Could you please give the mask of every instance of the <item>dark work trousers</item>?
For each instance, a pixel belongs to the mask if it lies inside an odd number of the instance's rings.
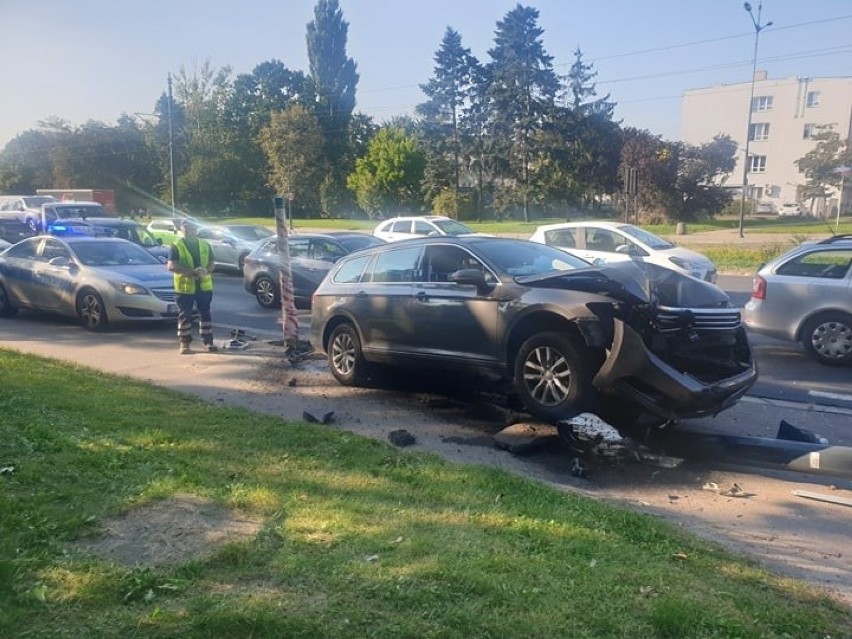
[[[177,334],[181,343],[190,343],[192,339],[192,319],[193,307],[197,308],[199,316],[199,331],[202,342],[206,345],[212,345],[213,341],[211,307],[212,291],[200,291],[193,294],[176,294],[176,302],[179,310],[177,324]]]

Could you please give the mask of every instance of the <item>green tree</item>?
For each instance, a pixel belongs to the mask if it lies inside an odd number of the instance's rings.
[[[381,128],[371,141],[366,154],[356,160],[354,172],[349,175],[347,182],[349,188],[355,195],[359,206],[371,217],[376,217],[381,213],[414,212],[422,210],[420,192],[426,162],[425,155],[419,147],[415,137],[407,133],[400,127],[392,126]]]
[[[61,133],[44,126],[38,129],[32,129],[22,132],[6,144],[0,157],[0,190],[9,193],[35,193],[37,188],[47,188],[53,184],[53,165],[52,152]]]
[[[351,155],[348,151],[349,129],[355,104],[356,90],[359,78],[356,64],[346,53],[348,33],[348,24],[344,19],[337,0],[318,0],[314,10],[314,20],[307,25],[307,48],[310,71],[316,93],[315,109],[325,140],[325,157],[328,173],[324,192],[334,196],[326,198],[327,203],[335,203],[341,194],[345,176],[351,169]]]
[[[290,70],[279,60],[270,60],[258,64],[251,73],[238,75],[234,80],[233,89],[226,103],[225,117],[230,134],[226,151],[237,159],[231,170],[237,182],[233,208],[254,213],[271,213],[270,203],[275,191],[268,183],[269,165],[259,142],[260,131],[269,124],[273,113],[298,105],[310,109],[314,102],[313,83],[303,72]]]
[[[532,183],[531,171],[540,151],[535,141],[551,115],[558,86],[558,79],[553,69],[552,58],[545,51],[542,40],[543,31],[537,24],[539,10],[519,5],[498,22],[495,37],[495,45],[488,53],[492,60],[489,66],[489,86],[487,94],[491,108],[492,132],[496,140],[505,141],[503,153],[509,180],[514,186],[517,201],[522,205],[525,222],[529,220],[529,208]]]
[[[319,210],[319,200],[320,188],[324,174],[322,169],[323,145],[324,139],[317,117],[299,104],[285,110],[273,113],[269,124],[261,130],[259,138],[261,147],[266,155],[270,169],[269,182],[278,194],[290,193],[294,194],[293,207],[294,215],[311,216]]]
[[[678,148],[663,140],[661,136],[652,134],[648,131],[629,127],[622,130],[621,159],[618,175],[623,175],[627,169],[636,169],[638,177],[638,193],[635,198],[630,197],[625,208],[631,212],[630,218],[648,221],[660,221],[669,219],[669,212],[678,209],[679,201],[675,187],[678,175]],[[638,210],[634,210],[633,204],[638,204]]]
[[[448,27],[439,48],[434,57],[435,65],[433,77],[420,87],[427,98],[426,102],[417,105],[416,110],[421,117],[423,136],[429,152],[429,166],[426,197],[430,200],[450,186],[458,197],[464,167],[469,164],[475,130],[469,126],[472,122],[467,116],[471,111],[472,104],[479,96],[477,81],[481,76],[479,61],[462,44],[460,33]]]
[[[204,197],[204,203],[188,199],[178,190],[179,205],[194,212],[219,213],[232,205],[232,194],[238,192],[241,186],[242,173],[217,173],[217,169],[221,170],[232,166],[237,167],[236,163],[222,162],[221,157],[228,157],[233,133],[225,116],[229,99],[232,92],[231,69],[227,66],[217,69],[206,60],[201,66],[194,65],[190,71],[182,65],[174,81],[174,97],[183,106],[184,118],[183,134],[186,147],[186,164],[179,164],[176,173],[178,184],[193,184],[193,193],[229,193],[229,198],[212,202],[211,197]],[[197,182],[202,178],[215,181],[206,184]],[[181,176],[185,173],[192,176],[182,180]]]
[[[814,148],[801,158],[795,162],[797,166],[807,179],[803,190],[803,198],[811,200],[811,207],[816,199],[829,197],[829,187],[839,188],[842,178],[839,168],[852,166],[852,148],[846,140],[841,139],[839,133],[833,129],[833,125],[818,126],[813,138],[817,143]],[[843,186],[848,187],[850,181],[847,177]]]
[[[723,186],[735,167],[737,144],[728,135],[717,135],[711,142],[698,146],[680,144],[679,163],[676,187],[679,197],[679,207],[672,212],[675,219],[682,221],[693,220],[700,216],[711,215],[722,209],[731,198],[730,191]]]

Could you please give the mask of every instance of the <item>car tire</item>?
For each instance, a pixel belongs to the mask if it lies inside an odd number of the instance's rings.
[[[808,354],[819,362],[829,365],[844,366],[852,364],[852,315],[841,312],[826,312],[813,317],[804,324],[801,333],[801,342]]]
[[[360,339],[353,325],[349,323],[344,323],[339,325],[333,330],[329,339],[327,350],[328,365],[333,376],[341,384],[347,386],[363,386],[368,380],[368,364],[363,357]]]
[[[1,283],[0,285],[0,317],[12,317],[16,314],[18,309],[13,305],[5,288]]]
[[[524,342],[516,354],[514,362],[514,384],[516,393],[530,413],[549,422],[557,422],[574,416],[583,411],[592,409],[596,399],[596,393],[592,384],[593,377],[599,367],[591,351],[565,335],[553,332],[544,332],[532,336]]]
[[[88,330],[98,332],[106,330],[108,323],[108,319],[105,306],[102,298],[97,292],[92,289],[85,289],[78,294],[76,305],[77,316],[82,326]]]
[[[268,276],[262,275],[256,279],[254,286],[254,292],[257,302],[262,308],[269,309],[277,308],[281,306],[279,289],[276,282]]]

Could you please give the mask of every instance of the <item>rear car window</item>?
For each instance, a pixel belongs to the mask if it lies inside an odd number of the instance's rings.
[[[847,276],[852,260],[852,249],[847,250],[835,250],[815,251],[800,255],[779,266],[776,272],[781,275],[829,279],[842,279]]]

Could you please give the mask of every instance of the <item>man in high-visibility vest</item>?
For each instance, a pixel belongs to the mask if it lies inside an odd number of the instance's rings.
[[[213,255],[209,243],[199,237],[197,224],[191,220],[185,219],[179,223],[179,238],[170,248],[167,265],[169,271],[174,274],[174,285],[178,310],[177,333],[180,345],[179,353],[184,354],[191,354],[193,307],[197,308],[199,319],[199,330],[201,339],[208,352],[214,352],[218,350],[213,341],[211,307],[213,291]]]

